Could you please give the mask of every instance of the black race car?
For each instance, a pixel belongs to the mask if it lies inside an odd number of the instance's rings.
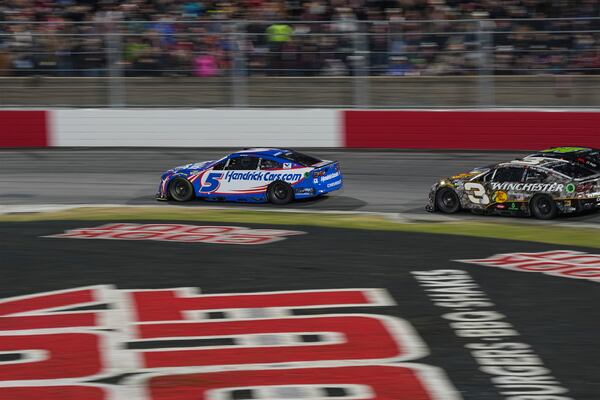
[[[470,210],[475,213],[488,214],[531,215],[540,219],[551,219],[560,214],[565,214],[600,208],[600,150],[578,147],[559,147],[541,151],[520,159],[474,170],[469,172],[442,179],[431,188],[427,210],[431,212],[455,213],[462,209]]]

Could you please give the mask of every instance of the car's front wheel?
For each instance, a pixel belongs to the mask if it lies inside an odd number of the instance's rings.
[[[448,213],[449,214],[458,212],[460,209],[460,200],[456,192],[449,188],[445,187],[437,191],[435,199],[436,209],[444,213]]]
[[[172,180],[169,185],[169,194],[172,199],[179,202],[185,202],[190,200],[194,197],[194,192],[192,184],[186,179],[178,177]]]
[[[558,214],[558,209],[555,202],[549,196],[543,195],[537,195],[531,200],[530,205],[531,214],[536,218],[544,220],[548,220],[556,218]]]
[[[274,204],[282,205],[290,203],[293,200],[294,196],[292,187],[287,182],[278,181],[273,183],[268,187],[267,192],[267,197],[270,202]]]

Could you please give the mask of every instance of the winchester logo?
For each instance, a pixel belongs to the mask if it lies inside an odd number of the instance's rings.
[[[564,185],[557,183],[546,184],[542,183],[511,183],[507,182],[503,183],[494,183],[494,181],[491,185],[493,190],[512,191],[535,192],[559,192],[564,190]]]

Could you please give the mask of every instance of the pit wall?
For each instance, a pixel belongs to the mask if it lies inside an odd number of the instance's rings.
[[[230,148],[259,147],[370,148],[498,150],[532,150],[556,146],[583,146],[600,148],[600,111],[532,110],[348,110],[326,109],[95,109],[53,109],[49,110],[0,110],[0,147],[226,147]]]

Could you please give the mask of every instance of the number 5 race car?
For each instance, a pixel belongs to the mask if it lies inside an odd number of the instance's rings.
[[[439,211],[445,213],[454,213],[462,209],[470,210],[475,213],[488,214],[531,215],[540,219],[553,219],[559,214],[565,214],[600,208],[600,150],[577,147],[560,147],[542,151],[514,161],[503,163],[442,179],[432,187],[429,196],[429,203],[426,208],[430,212]]]
[[[156,198],[160,200],[173,200],[181,202],[197,198],[215,201],[259,202],[270,202],[276,204],[286,204],[295,199],[316,197],[342,188],[343,183],[339,163],[335,161],[321,160],[295,151],[282,149],[247,149],[229,155],[219,160],[194,163],[174,168],[161,175],[161,180]]]

